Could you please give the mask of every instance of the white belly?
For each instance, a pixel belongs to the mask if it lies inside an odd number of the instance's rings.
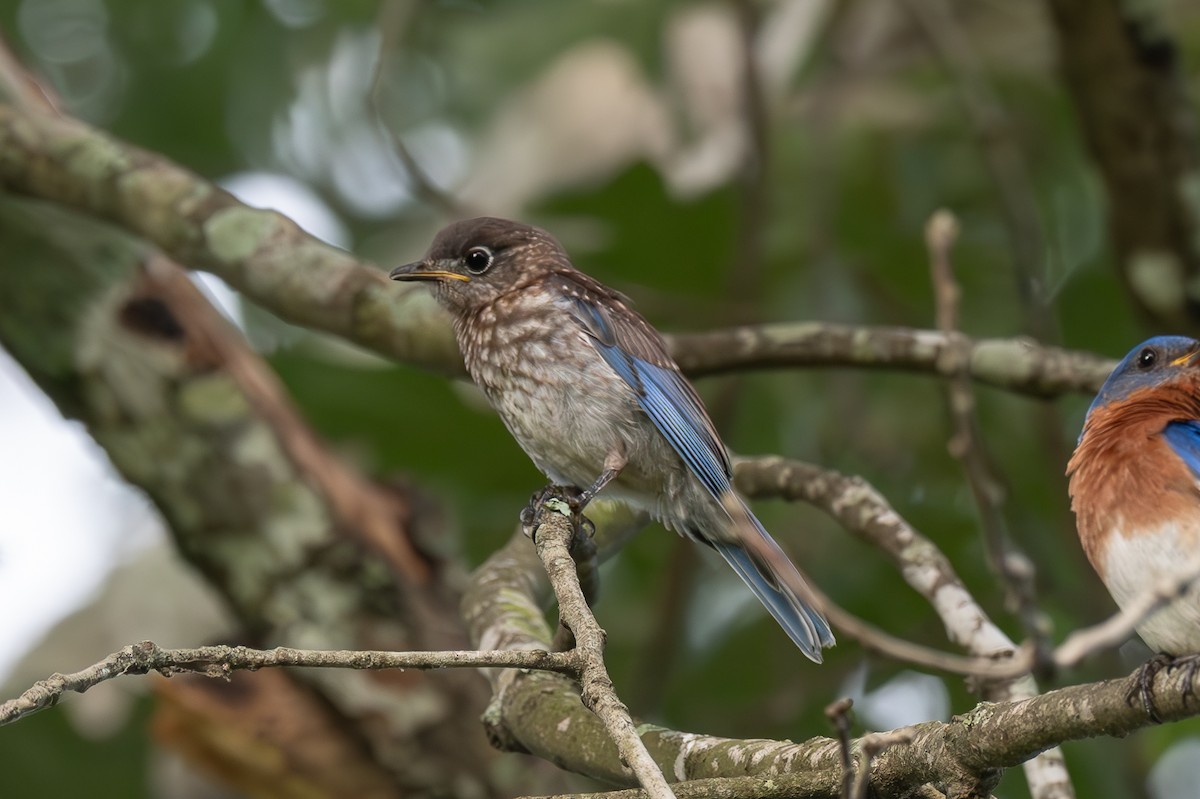
[[[1178,525],[1166,524],[1150,532],[1133,536],[1113,535],[1107,545],[1104,556],[1105,569],[1104,582],[1118,605],[1123,609],[1167,579],[1195,572],[1200,565],[1200,547],[1191,531],[1181,531]],[[1138,632],[1148,646],[1159,652],[1176,655],[1200,652],[1200,583],[1195,583],[1186,594],[1155,613],[1138,626]]]

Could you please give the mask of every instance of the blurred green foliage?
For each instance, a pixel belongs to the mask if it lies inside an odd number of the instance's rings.
[[[5,775],[5,795],[13,797],[66,797],[84,795],[99,797],[133,797],[150,796],[150,763],[152,756],[146,741],[152,703],[142,699],[135,706],[126,724],[110,736],[95,738],[81,737],[63,713],[44,712],[29,718],[19,725],[5,728],[0,735],[0,759]]]
[[[561,234],[582,268],[627,292],[663,330],[704,329],[746,318],[932,327],[934,309],[921,230],[934,208],[953,208],[963,226],[955,261],[963,289],[961,324],[971,336],[1014,336],[1026,333],[1000,197],[953,83],[911,23],[886,0],[833,3],[808,52],[768,97],[765,214],[743,218],[744,189],[736,169],[696,194],[673,190],[659,163],[633,156],[569,185],[548,184],[518,213]],[[386,266],[417,257],[442,217],[415,199],[365,214],[335,181],[336,162],[321,160],[330,141],[354,154],[348,114],[372,119],[364,97],[351,91],[369,84],[379,40],[391,41],[378,91],[382,117],[401,137],[431,124],[454,133],[466,162],[446,167],[462,185],[479,169],[494,120],[574,48],[603,39],[624,47],[686,142],[694,127],[672,91],[666,32],[685,13],[730,9],[682,2],[429,2],[390,9],[406,24],[386,37],[375,33],[382,10],[372,1],[12,0],[0,5],[0,29],[26,61],[50,77],[76,113],[147,149],[158,151],[213,179],[254,170],[289,174],[311,185],[348,226],[353,250]],[[741,602],[732,577],[655,527],[636,539],[606,573],[598,615],[608,631],[612,671],[634,711],[678,728],[734,736],[808,737],[829,732],[822,711],[864,663],[860,649],[847,639],[816,669],[748,602],[733,609],[738,622],[697,636],[674,629],[672,647],[655,640],[673,558],[700,564],[688,585],[718,586],[721,601]],[[742,453],[778,453],[866,477],[945,552],[994,618],[1016,638],[1020,635],[985,565],[974,508],[959,467],[947,451],[948,428],[940,385],[921,376],[840,370],[801,370],[706,380],[700,384],[732,449]],[[474,565],[509,535],[518,510],[542,480],[495,418],[467,388],[403,367],[345,358],[301,335],[270,357],[310,421],[327,439],[381,477],[403,472],[442,500],[449,513],[446,532]],[[1149,332],[1133,318],[1108,261],[1103,202],[1034,3],[982,3],[962,20],[1012,121],[1006,132],[1025,159],[1044,240],[1044,291],[1063,345],[1118,356]],[[979,415],[990,453],[1008,488],[1006,513],[1014,538],[1038,566],[1038,590],[1058,635],[1106,616],[1113,607],[1078,550],[1062,473],[1089,398],[1071,397],[1048,403],[980,388]],[[764,522],[836,601],[884,629],[944,648],[941,624],[882,558],[811,509],[768,502],[761,507]],[[0,773],[36,773],[37,788],[17,796],[139,796],[147,755],[134,744],[143,716],[113,741],[84,745],[53,711],[0,731]],[[1114,740],[1070,743],[1066,757],[1081,797],[1129,797],[1143,792],[1145,772],[1171,742],[1200,730],[1191,722]],[[745,276],[732,271],[746,224],[762,243],[761,288],[753,298],[739,293]],[[1113,655],[1096,658],[1062,681],[1075,682],[1122,674],[1132,665]],[[1176,10],[1171,20],[1185,53],[1200,52],[1200,15]],[[894,664],[867,658],[867,686],[872,689],[902,670]],[[946,681],[952,713],[970,708],[976,699],[954,679]],[[1014,769],[998,795],[1025,797],[1023,781]],[[323,104],[300,103],[313,85],[324,85]],[[304,144],[306,124],[334,134]],[[487,212],[488,195],[462,198]],[[530,136],[544,122],[530,115]]]

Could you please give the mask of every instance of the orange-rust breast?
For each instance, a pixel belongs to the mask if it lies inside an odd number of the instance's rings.
[[[1121,401],[1094,408],[1088,418],[1079,444],[1068,465],[1069,487],[1080,539],[1088,558],[1103,580],[1107,576],[1105,551],[1111,535],[1127,537],[1174,522],[1185,522],[1181,527],[1200,537],[1200,492],[1196,479],[1184,461],[1174,452],[1162,434],[1169,422],[1200,418],[1200,388],[1189,378],[1137,391]]]

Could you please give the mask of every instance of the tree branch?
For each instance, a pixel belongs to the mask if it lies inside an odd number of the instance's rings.
[[[1127,679],[1075,686],[1040,695],[1029,677],[990,686],[991,696],[1015,698],[982,705],[948,723],[930,722],[910,727],[913,742],[880,752],[872,767],[871,788],[877,795],[903,795],[928,783],[949,795],[986,795],[999,778],[1001,769],[1024,763],[1065,740],[1104,735],[1123,735],[1154,723],[1140,706],[1129,706],[1124,697],[1137,673]],[[991,655],[1014,647],[974,604],[943,557],[861,481],[774,457],[737,463],[737,486],[750,495],[810,498],[842,520],[859,520],[847,528],[876,543],[900,564],[907,579],[933,599],[953,637],[973,651]],[[802,743],[728,739],[641,724],[638,729],[653,759],[675,781],[735,775],[701,785],[729,797],[786,796],[834,798],[841,795],[844,774],[841,747],[836,740],[818,737]],[[485,717],[495,743],[505,749],[529,752],[575,772],[626,785],[630,779],[613,745],[593,743],[607,738],[599,721],[580,701],[578,689],[568,678],[539,671],[489,671],[495,695]],[[546,590],[544,571],[523,536],[516,536],[474,573],[463,604],[473,639],[489,647],[548,648],[552,635],[540,608]],[[600,518],[597,542],[604,554],[642,522],[618,504],[597,502],[588,507],[591,516]],[[1180,719],[1200,712],[1184,695],[1190,689],[1181,670],[1155,676],[1154,690],[1165,719]],[[677,797],[707,795],[693,785],[676,787]],[[974,619],[985,632],[969,636],[966,620]],[[620,791],[606,796],[634,796]]]
[[[1033,647],[1036,663],[1047,663],[1049,656],[1049,624],[1037,606],[1033,592],[1033,566],[1026,556],[1017,550],[1009,534],[1003,511],[1005,491],[988,455],[976,414],[976,400],[966,369],[968,347],[959,334],[959,306],[961,292],[954,274],[950,253],[958,236],[957,219],[949,212],[941,209],[931,216],[926,227],[926,240],[935,295],[938,327],[955,343],[946,353],[945,362],[950,374],[945,384],[946,401],[953,431],[948,447],[950,454],[960,462],[978,510],[988,564],[1003,586],[1010,609],[1016,612]]]
[[[948,722],[927,722],[884,734],[891,748],[876,752],[870,786],[879,795],[899,795],[923,785],[945,786],[950,795],[969,782],[977,788],[995,785],[999,769],[1016,765],[1046,747],[1063,741],[1103,735],[1123,735],[1154,723],[1139,704],[1126,701],[1130,686],[1137,686],[1140,670],[1126,678],[1065,688],[1023,701],[984,704]],[[56,675],[34,686],[19,698],[0,705],[0,723],[8,723],[38,708],[53,705],[64,692],[86,688],[122,674],[195,672],[212,677],[226,677],[233,671],[283,666],[366,669],[425,669],[495,667],[538,670],[549,702],[556,701],[548,686],[567,678],[550,675],[545,669],[564,674],[574,671],[576,654],[540,651],[392,652],[358,651],[257,650],[224,646],[166,650],[147,642],[125,648],[87,669],[70,675]],[[643,734],[661,747],[657,757],[673,756],[675,779],[686,779],[688,774],[714,773],[727,758],[737,763],[728,774],[752,775],[738,779],[702,780],[676,791],[679,797],[710,795],[702,789],[720,787],[723,797],[775,796],[834,797],[841,793],[842,758],[837,742],[818,737],[802,744],[771,741],[743,741],[680,733],[643,724]],[[1164,721],[1182,720],[1200,712],[1189,698],[1200,685],[1200,675],[1182,670],[1158,672],[1153,683],[1157,710]],[[563,560],[567,533],[551,532],[556,542],[548,546],[564,573],[574,567]],[[867,736],[852,743],[861,749],[875,740]],[[560,735],[567,747],[572,736]],[[540,538],[549,525],[541,525]]]
[[[226,679],[235,671],[284,666],[365,670],[392,669],[434,669],[496,667],[537,669],[566,673],[576,672],[570,654],[541,651],[472,651],[404,652],[343,650],[306,650],[283,647],[267,650],[222,645],[180,649],[163,649],[149,640],[125,647],[84,670],[68,674],[55,674],[35,684],[16,698],[0,703],[0,726],[14,722],[39,710],[54,706],[68,692],[82,693],[103,682],[125,675],[141,675],[156,671],[166,677],[187,673]]]
[[[70,118],[22,112],[0,104],[0,185],[7,191],[43,199],[114,223],[150,242],[179,263],[220,276],[252,300],[290,322],[339,335],[367,347],[435,370],[461,372],[461,360],[445,317],[424,292],[395,284],[378,271],[304,233],[295,223],[277,212],[247,207],[222,190],[163,157],[125,144]]]
[[[221,677],[238,668],[253,669],[279,665],[363,668],[437,668],[498,666],[518,679],[505,683],[504,714],[507,724],[520,726],[524,709],[542,732],[535,753],[594,776],[623,780],[625,772],[615,747],[578,748],[577,737],[600,723],[579,700],[579,692],[565,675],[579,668],[578,654],[529,651],[531,636],[520,651],[421,653],[357,652],[312,652],[288,649],[258,651],[237,647],[209,647],[187,650],[161,650],[150,643],[129,647],[79,674],[51,678],[49,689],[39,684],[21,699],[20,715],[51,703],[64,692],[125,673],[194,671]],[[1139,672],[1126,679],[1069,687],[1021,701],[985,704],[947,723],[929,722],[902,729],[891,741],[912,738],[875,755],[871,772],[871,790],[880,795],[896,795],[929,784],[951,795],[976,795],[993,787],[1002,768],[1016,765],[1060,741],[1100,735],[1123,735],[1154,722],[1137,703],[1130,705],[1125,698]],[[819,737],[800,744],[770,741],[736,741],[642,725],[640,729],[657,763],[678,780],[724,774],[750,776],[688,786],[678,796],[712,795],[696,791],[719,788],[728,797],[772,796],[839,797],[844,773],[839,743]],[[1200,712],[1187,698],[1200,678],[1183,670],[1156,674],[1153,688],[1159,713],[1166,720],[1182,719]],[[508,569],[509,580],[502,585],[490,566],[476,574],[490,574],[489,589],[494,607],[537,607],[538,580],[532,580],[518,567]],[[537,533],[543,559],[562,580],[571,580],[575,568],[566,552],[571,532],[565,518],[557,531],[542,523]],[[577,639],[586,639],[597,654],[602,643],[598,628],[581,635],[586,625],[575,618]],[[15,702],[0,705],[0,717],[10,721]],[[584,607],[577,585],[567,607]],[[546,644],[551,634],[542,617],[539,636]],[[523,537],[516,538],[527,554],[533,549]],[[546,728],[546,711],[557,722]],[[609,548],[620,536],[599,542]],[[857,750],[869,741],[860,739],[852,744]],[[536,556],[521,559],[538,567]],[[610,519],[605,529],[617,529]],[[550,531],[554,543],[542,537]]]
[[[615,744],[620,760],[627,765],[651,799],[674,799],[674,795],[659,768],[647,750],[626,707],[617,696],[603,659],[605,635],[592,614],[580,584],[575,561],[571,554],[574,537],[589,535],[579,529],[566,502],[557,498],[540,504],[528,532],[534,543],[558,601],[560,621],[574,636],[575,648],[571,650],[577,670],[583,704],[596,715]]]
[[[413,493],[373,484],[337,462],[274,391],[268,371],[237,337],[225,335],[219,316],[139,244],[110,227],[43,205],[6,198],[0,201],[0,232],[7,256],[0,263],[0,341],[68,416],[82,420],[124,477],[145,491],[165,516],[179,553],[201,572],[237,618],[246,642],[261,646],[288,644],[313,649],[457,650],[466,648],[455,593],[444,579],[444,566],[428,553],[405,549],[420,538]],[[276,683],[313,699],[332,741],[342,735],[382,781],[418,790],[439,766],[487,789],[490,751],[471,710],[487,701],[486,686],[466,672],[431,681],[422,674],[382,683],[376,673],[325,669],[290,676]],[[277,694],[254,706],[266,713],[289,699]],[[408,708],[415,702],[428,709],[415,723]],[[208,765],[231,755],[214,751]],[[187,684],[178,682],[165,690],[178,693]],[[271,739],[285,751],[294,742]]]
[[[182,265],[215,273],[252,300],[290,322],[333,333],[382,354],[445,374],[465,374],[448,319],[424,292],[388,281],[378,270],[316,240],[277,212],[248,208],[223,191],[163,157],[133,147],[72,119],[25,112],[0,104],[0,185],[7,191],[47,200],[113,222],[150,242]],[[870,328],[821,323],[788,323],[673,336],[670,349],[682,368],[693,376],[756,368],[790,368],[798,366],[850,366],[945,375],[940,359],[948,341],[941,333],[903,328]],[[1110,360],[1012,338],[971,341],[968,373],[977,381],[1045,398],[1069,392],[1094,393],[1115,363]]]
[[[851,326],[824,322],[798,322],[748,326],[698,333],[676,334],[670,338],[672,353],[683,370],[693,377],[757,368],[775,369],[814,366],[828,367],[841,366],[949,376],[944,356],[952,342],[943,332],[908,328]],[[967,375],[978,382],[1037,397],[1052,397],[1068,393],[1095,394],[1117,362],[1091,354],[1040,345],[1028,339],[964,339]]]
[[[829,514],[851,533],[885,553],[912,588],[926,598],[940,617],[950,639],[978,659],[973,671],[983,679],[974,682],[976,691],[989,700],[1018,700],[1038,695],[1038,686],[1028,672],[1033,666],[1031,652],[1019,648],[988,616],[955,572],[951,563],[935,544],[912,527],[865,479],[778,457],[763,457],[735,461],[735,478],[738,488],[750,497],[777,497],[805,501]],[[1028,781],[1039,796],[1070,796],[1054,786],[1070,785],[1061,751],[1052,748],[1025,764]]]

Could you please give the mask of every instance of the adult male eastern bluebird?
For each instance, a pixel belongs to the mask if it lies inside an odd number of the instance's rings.
[[[715,548],[746,583],[802,651],[815,662],[834,640],[826,620],[808,601],[810,593],[800,574],[732,487],[731,461],[700,399],[669,355],[663,338],[620,294],[574,268],[560,244],[545,230],[512,221],[486,217],[452,223],[437,235],[423,260],[391,270],[391,279],[433,281],[437,300],[450,311],[467,369],[534,464],[556,484],[585,488],[579,496],[581,506],[601,491],[649,512],[669,528]]]
[[[1193,569],[1200,555],[1200,340],[1167,336],[1149,339],[1131,351],[1110,374],[1090,408],[1076,449],[1068,465],[1069,487],[1080,540],[1090,561],[1118,605],[1123,608],[1162,581]],[[1149,617],[1138,626],[1139,635],[1153,650],[1172,657],[1200,652],[1200,592],[1191,591]]]

